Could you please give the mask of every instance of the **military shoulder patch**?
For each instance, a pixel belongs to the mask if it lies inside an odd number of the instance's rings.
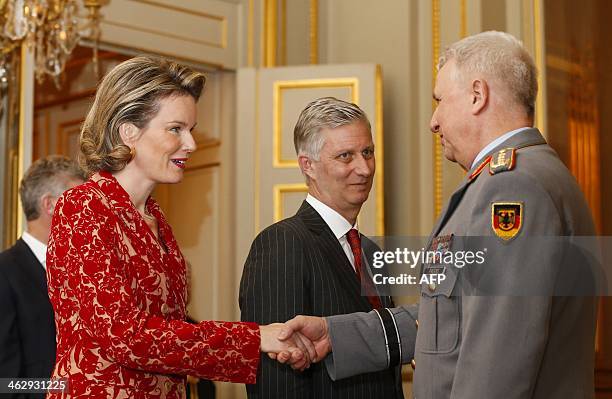
[[[493,202],[491,206],[491,222],[493,230],[497,236],[506,241],[513,239],[521,230],[523,218],[523,202]]]
[[[516,148],[505,148],[493,154],[489,163],[489,171],[491,175],[502,172],[512,170],[515,165],[515,158]]]

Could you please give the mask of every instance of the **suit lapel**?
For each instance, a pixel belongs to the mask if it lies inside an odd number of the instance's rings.
[[[332,268],[340,283],[344,288],[352,300],[356,301],[360,308],[370,310],[371,306],[366,297],[361,295],[361,287],[354,270],[339,242],[329,227],[321,217],[305,200],[296,214],[317,237],[316,245],[320,250],[324,259],[326,259]]]
[[[469,185],[470,181],[467,177],[453,194],[450,199],[445,209],[442,213],[438,220],[434,229],[433,230],[429,240],[427,248],[429,247],[433,238],[437,236],[455,210],[466,191]]]
[[[35,285],[38,291],[42,293],[47,298],[47,282],[44,268],[26,243],[20,238],[15,244],[12,249],[15,260],[23,271],[29,283]]]

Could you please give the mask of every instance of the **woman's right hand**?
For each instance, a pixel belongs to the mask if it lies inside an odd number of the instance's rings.
[[[316,352],[314,346],[311,341],[299,333],[294,333],[290,339],[280,341],[278,337],[284,325],[283,323],[274,323],[267,325],[260,325],[260,332],[261,340],[260,347],[260,351],[268,354],[270,358],[275,359],[277,354],[281,352],[288,353],[292,356],[289,362],[294,369],[302,371],[310,366],[312,362],[316,357]]]

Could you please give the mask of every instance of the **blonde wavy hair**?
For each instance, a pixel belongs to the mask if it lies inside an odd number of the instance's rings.
[[[205,76],[189,67],[159,57],[149,56],[139,56],[123,62],[108,72],[99,85],[92,105],[84,122],[80,135],[80,153],[78,159],[82,168],[90,175],[99,171],[115,172],[122,170],[131,158],[130,149],[120,137],[119,128],[123,123],[130,123],[141,129],[146,127],[159,111],[160,100],[174,95],[188,95],[198,100],[205,84]]]

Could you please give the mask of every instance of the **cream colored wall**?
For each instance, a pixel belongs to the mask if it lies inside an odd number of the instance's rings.
[[[431,99],[431,47],[426,44],[431,43],[430,24],[422,22],[431,20],[431,14],[426,2],[382,2],[338,0],[325,0],[320,3],[320,58],[323,63],[374,62],[382,65],[383,75],[385,142],[385,175],[386,235],[426,235],[430,229],[433,221],[431,174],[432,160],[431,151],[432,139],[428,128]]]
[[[286,44],[286,50],[287,56],[285,65],[302,65],[309,64],[309,46],[310,42],[309,37],[309,24],[310,0],[285,0],[287,5],[286,20],[285,22],[287,35]]]
[[[423,118],[418,117],[420,111],[419,96],[419,58],[412,55],[418,51],[416,44],[418,39],[416,2],[375,2],[364,0],[325,0],[320,2],[320,63],[336,64],[366,62],[382,64],[385,138],[385,181],[386,235],[423,234],[429,226],[422,226],[419,216],[423,202],[419,190],[421,178],[419,174],[421,162],[419,143],[430,139]]]
[[[234,69],[240,64],[241,31],[242,25],[240,18],[240,5],[234,2],[215,0],[112,0],[102,9],[103,19],[101,25],[102,32],[101,39],[103,43],[141,52],[162,53],[172,57],[207,64],[215,67]]]

